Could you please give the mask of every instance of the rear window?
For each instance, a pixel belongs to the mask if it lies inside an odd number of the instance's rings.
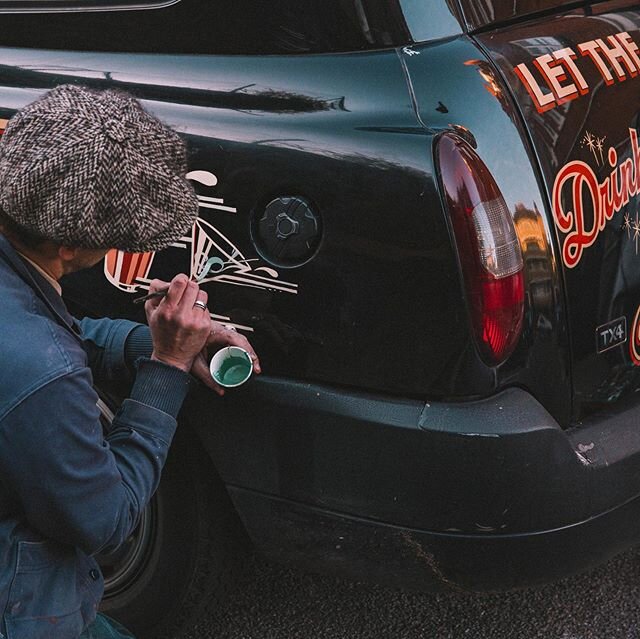
[[[2,14],[0,45],[52,49],[168,53],[232,54],[284,54],[342,52],[392,47],[408,41],[407,28],[398,0],[279,0],[270,3],[265,0],[180,0],[163,7],[140,10],[95,11],[95,5],[133,5],[124,1],[69,2],[50,0],[49,4],[58,10],[50,13]],[[21,2],[4,2],[0,1],[0,12],[4,5],[19,5]],[[59,9],[66,5],[77,9],[61,13]],[[139,0],[139,6],[154,4]],[[48,2],[26,3],[43,5]]]
[[[532,15],[538,13],[553,11],[555,9],[567,9],[583,5],[591,4],[602,0],[471,0],[460,0],[464,15],[468,28],[473,29]]]
[[[79,10],[88,11],[93,10],[100,11],[118,9],[167,6],[180,0],[64,0],[0,0],[0,13],[25,12],[33,12],[40,13],[44,12],[71,11]]]

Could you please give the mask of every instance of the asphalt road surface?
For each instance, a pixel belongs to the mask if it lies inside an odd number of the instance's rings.
[[[474,596],[455,594],[415,594],[372,585],[307,574],[278,567],[256,560],[247,572],[234,599],[214,616],[202,620],[188,639],[536,639],[640,639],[640,548],[615,558],[604,566],[579,576],[540,589],[497,595]]]

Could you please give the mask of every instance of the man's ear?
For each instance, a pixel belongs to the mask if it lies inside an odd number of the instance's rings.
[[[65,264],[74,260],[77,254],[78,249],[77,248],[60,245],[57,250],[57,255]]]

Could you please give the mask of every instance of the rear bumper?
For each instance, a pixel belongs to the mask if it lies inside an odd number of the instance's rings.
[[[405,589],[436,591],[445,590],[488,592],[527,587],[552,581],[589,569],[637,542],[640,538],[640,498],[593,519],[567,527],[527,534],[513,535],[439,533],[413,529],[347,516],[236,488],[230,488],[230,493],[257,548],[270,559],[315,572],[329,573],[356,580],[370,580]]]
[[[639,408],[629,405],[565,432],[530,394],[515,387],[487,400],[454,404],[420,402],[345,392],[329,388],[265,378],[223,400],[215,428],[199,409],[190,411],[255,544],[272,557],[354,577],[371,576],[401,585],[419,587],[447,586],[480,591],[516,587],[554,579],[594,565],[640,539],[640,447]]]

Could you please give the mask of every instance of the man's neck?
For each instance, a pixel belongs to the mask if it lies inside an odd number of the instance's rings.
[[[48,250],[48,246],[43,246],[42,250],[33,249],[25,245],[6,234],[5,237],[17,252],[22,256],[26,258],[33,264],[39,268],[49,278],[57,282],[64,274],[63,264],[54,250]]]
[[[39,252],[31,249],[5,235],[6,238],[17,253],[34,267],[40,274],[53,288],[61,296],[62,290],[58,281],[63,273],[58,271],[62,271],[61,265],[57,269],[55,262]]]

